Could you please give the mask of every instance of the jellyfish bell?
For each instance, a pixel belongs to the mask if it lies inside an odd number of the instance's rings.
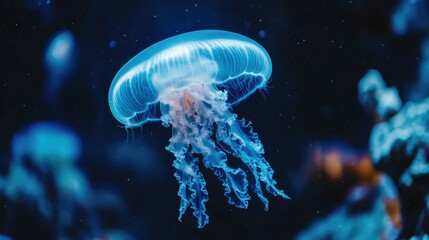
[[[53,122],[37,122],[17,132],[12,139],[12,155],[15,161],[19,162],[26,158],[30,159],[37,166],[41,169],[51,168],[56,166],[58,164],[63,164],[68,162],[73,163],[79,158],[81,150],[80,140],[76,133],[68,127],[59,123]]]
[[[264,48],[254,41],[242,35],[230,32],[217,30],[204,30],[186,33],[169,38],[153,45],[139,53],[123,66],[116,75],[111,85],[109,93],[109,105],[115,118],[126,126],[138,126],[150,121],[160,121],[159,103],[168,105],[170,96],[174,91],[201,87],[225,90],[229,93],[227,102],[234,105],[242,101],[258,89],[264,88],[271,74],[272,67],[269,55]]]
[[[266,190],[273,195],[289,198],[284,192],[275,187],[276,182],[273,178],[274,171],[263,156],[264,148],[257,135],[253,130],[249,121],[237,120],[237,115],[230,112],[232,106],[238,104],[258,89],[263,89],[271,74],[272,67],[269,55],[263,47],[254,41],[242,35],[230,32],[217,30],[201,30],[182,34],[162,41],[149,47],[138,54],[122,67],[113,79],[109,92],[109,106],[115,118],[127,127],[136,127],[151,121],[161,121],[163,125],[173,129],[173,134],[166,149],[173,153],[176,159],[172,165],[177,169],[175,176],[179,183],[179,195],[181,199],[179,211],[179,221],[189,206],[194,210],[193,214],[198,220],[198,227],[202,228],[209,220],[204,203],[208,200],[208,193],[203,175],[199,171],[200,156],[205,167],[211,169],[223,184],[229,203],[241,208],[247,208],[250,198],[247,185],[252,184],[252,189],[268,209],[268,199],[264,196],[261,186],[261,182],[265,183]],[[248,182],[246,173],[243,169],[229,167],[227,163],[227,153],[243,161],[255,180]]]

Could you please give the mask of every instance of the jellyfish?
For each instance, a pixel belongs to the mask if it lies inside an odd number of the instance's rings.
[[[249,185],[263,203],[267,211],[269,203],[260,186],[264,184],[268,193],[287,199],[287,195],[276,187],[276,182],[273,177],[274,171],[264,157],[264,148],[256,133],[252,129],[251,122],[244,119],[239,120],[236,114],[231,112],[232,107],[243,101],[258,89],[264,89],[271,74],[272,67],[270,57],[264,48],[254,41],[239,34],[218,30],[201,30],[177,35],[155,44],[139,53],[122,67],[113,79],[109,92],[109,105],[114,117],[128,128],[141,126],[149,122],[161,122],[163,126],[172,128],[172,136],[166,149],[175,155],[173,165],[176,169],[175,176],[179,184],[178,194],[181,199],[179,210],[179,222],[189,206],[193,209],[193,214],[197,219],[199,228],[204,227],[209,221],[205,205],[208,200],[208,193],[203,175],[199,170],[201,164],[212,170],[222,183],[229,203],[240,208],[247,208],[250,197],[248,190]],[[234,168],[228,165],[227,154],[241,160],[248,169]],[[253,179],[249,184],[246,171],[253,175]]]
[[[81,149],[80,139],[74,131],[62,124],[54,122],[37,122],[19,131],[15,134],[12,140],[12,155],[15,162],[22,162],[26,157],[31,158],[34,163],[38,168],[43,169],[50,167],[56,162],[60,161],[65,162],[75,162],[79,157]]]
[[[45,66],[48,71],[48,78],[45,89],[45,94],[48,99],[52,102],[56,102],[56,98],[66,82],[68,78],[75,68],[76,62],[75,63],[76,55],[76,43],[75,38],[72,32],[67,30],[65,30],[57,33],[52,37],[47,46],[45,51],[44,62]]]
[[[71,227],[78,215],[75,209],[82,208],[86,211],[89,211],[91,206],[91,189],[88,181],[85,175],[76,165],[81,153],[81,141],[77,133],[70,128],[60,123],[54,122],[37,122],[17,132],[14,136],[11,143],[12,161],[7,178],[5,178],[2,191],[6,197],[12,201],[17,202],[21,201],[35,204],[40,214],[48,220],[55,221],[55,226],[58,234],[65,234],[65,230]]]

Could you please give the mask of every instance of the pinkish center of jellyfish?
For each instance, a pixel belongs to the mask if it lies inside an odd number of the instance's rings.
[[[172,126],[172,136],[166,149],[173,153],[176,159],[172,165],[177,169],[175,176],[179,182],[179,195],[181,199],[179,221],[189,205],[194,210],[193,215],[198,218],[198,223],[200,228],[208,223],[208,216],[205,212],[205,203],[208,199],[205,180],[199,169],[201,159],[205,167],[212,169],[225,188],[225,194],[229,203],[240,208],[247,208],[250,197],[248,193],[248,182],[245,171],[240,168],[229,167],[227,163],[227,153],[241,160],[254,176],[252,188],[264,204],[268,211],[268,200],[264,197],[261,187],[261,181],[265,183],[267,191],[274,195],[278,195],[284,198],[288,198],[283,191],[276,188],[272,170],[269,164],[263,157],[264,149],[256,133],[254,133],[250,122],[246,123],[245,120],[236,120],[237,115],[230,112],[230,108],[227,102],[227,91],[221,91],[211,85],[199,84],[190,84],[185,88],[173,90],[160,99],[163,116],[161,118],[163,125],[167,127]]]

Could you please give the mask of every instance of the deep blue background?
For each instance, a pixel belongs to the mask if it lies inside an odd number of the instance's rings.
[[[54,1],[46,7],[29,7],[29,1],[1,1],[0,11],[0,42],[2,75],[0,79],[0,139],[1,173],[6,173],[10,154],[10,142],[14,133],[25,126],[39,120],[53,120],[65,123],[77,130],[83,141],[83,156],[80,163],[94,187],[109,186],[126,200],[122,216],[106,216],[106,225],[125,229],[140,239],[289,239],[316,217],[325,214],[337,203],[341,201],[344,193],[334,190],[303,189],[301,173],[314,142],[340,140],[365,152],[372,123],[358,104],[356,86],[358,81],[370,67],[380,70],[389,85],[397,85],[401,96],[405,96],[415,77],[419,61],[421,34],[413,34],[398,38],[390,29],[390,15],[397,1],[380,0],[294,1],[114,1],[110,0],[74,1]],[[164,150],[172,131],[157,124],[150,124],[134,131],[134,137],[127,141],[127,133],[112,116],[108,107],[107,95],[111,80],[124,63],[143,49],[165,38],[181,33],[201,29],[220,29],[236,32],[252,38],[265,47],[272,57],[273,72],[267,95],[255,94],[234,109],[238,115],[252,121],[266,151],[266,157],[273,167],[279,185],[293,200],[283,200],[269,196],[271,211],[265,212],[261,203],[253,196],[248,210],[237,209],[227,204],[221,185],[212,172],[203,169],[210,197],[207,207],[211,223],[202,230],[196,229],[196,221],[188,211],[181,224],[177,221],[179,201],[171,154]],[[78,46],[77,70],[73,73],[60,95],[60,101],[53,107],[43,99],[43,90],[47,75],[42,61],[46,44],[52,35],[63,28],[74,32]],[[134,164],[149,151],[155,163],[139,172],[114,161],[108,150],[110,145],[125,143],[135,148]],[[117,44],[113,49],[108,45],[113,39]],[[259,34],[262,29],[267,33],[263,39]],[[30,220],[21,224],[25,226],[32,225]]]

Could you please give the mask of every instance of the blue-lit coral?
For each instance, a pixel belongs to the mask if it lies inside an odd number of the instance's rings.
[[[376,119],[381,120],[385,119],[396,113],[400,110],[402,106],[402,102],[400,98],[397,89],[394,87],[387,87],[381,75],[377,70],[371,69],[364,76],[358,83],[358,94],[359,100],[361,104],[367,112],[371,113]]]
[[[421,46],[421,52],[420,59],[421,59],[419,67],[417,76],[418,78],[415,84],[410,91],[408,96],[409,100],[414,101],[420,101],[429,96],[429,38],[427,38],[422,41]]]
[[[395,107],[389,116],[382,116],[376,111],[376,118],[380,120],[374,127],[371,133],[369,145],[371,158],[375,167],[390,175],[400,190],[401,210],[403,222],[400,238],[408,238],[423,231],[428,231],[428,227],[425,219],[429,218],[426,200],[429,194],[429,165],[427,154],[429,147],[429,132],[427,126],[429,119],[429,97],[420,102],[407,102],[401,110]],[[378,97],[372,106],[376,106],[382,109],[391,109],[392,102],[401,102],[397,93],[392,101],[382,101]],[[366,75],[359,83],[359,89],[363,86],[370,86]],[[360,98],[362,98],[364,91],[360,91]],[[384,84],[382,78],[378,79]],[[365,103],[361,102],[365,108]]]
[[[429,165],[427,161],[427,151],[429,148],[429,132],[427,129],[427,123],[429,120],[429,98],[419,103],[408,102],[400,112],[388,121],[377,124],[373,129],[370,140],[370,146],[371,154],[374,164],[379,167],[385,169],[391,169],[392,174],[400,176],[400,182],[409,187],[416,178],[421,178],[425,175],[429,176]],[[393,170],[394,166],[402,166]]]
[[[160,121],[166,127],[172,126],[173,134],[166,149],[173,153],[176,159],[172,165],[177,169],[175,176],[179,182],[179,190],[178,194],[181,198],[179,221],[189,206],[194,210],[193,214],[198,220],[198,227],[202,228],[210,221],[206,211],[205,202],[209,200],[205,180],[199,169],[200,164],[198,156],[202,156],[202,161],[205,167],[212,169],[222,182],[229,203],[241,208],[247,208],[249,199],[247,174],[243,169],[230,167],[227,163],[227,153],[241,159],[254,177],[254,191],[268,210],[268,201],[261,188],[261,180],[266,186],[266,190],[271,194],[288,198],[283,191],[276,188],[276,182],[273,178],[273,170],[263,156],[264,148],[257,135],[253,130],[250,123],[239,119],[230,111],[232,106],[241,102],[258,89],[264,89],[271,74],[272,67],[270,57],[264,48],[249,38],[231,32],[216,30],[204,30],[182,34],[162,41],[142,51],[121,68],[112,82],[109,93],[109,106],[115,118],[127,127],[140,126],[150,121]]]
[[[360,185],[356,186],[350,191],[344,204],[343,204],[327,216],[316,221],[308,228],[297,235],[295,239],[301,240],[314,239],[380,239],[395,239],[398,235],[398,230],[393,223],[387,211],[387,203],[397,198],[397,192],[390,178],[386,176],[381,176],[376,185],[372,186],[368,185]],[[358,211],[354,210],[358,207]]]
[[[391,19],[391,25],[393,32],[399,35],[404,35],[412,31],[419,30],[424,30],[428,28],[429,24],[429,5],[427,0],[400,0],[398,5],[392,14]]]

